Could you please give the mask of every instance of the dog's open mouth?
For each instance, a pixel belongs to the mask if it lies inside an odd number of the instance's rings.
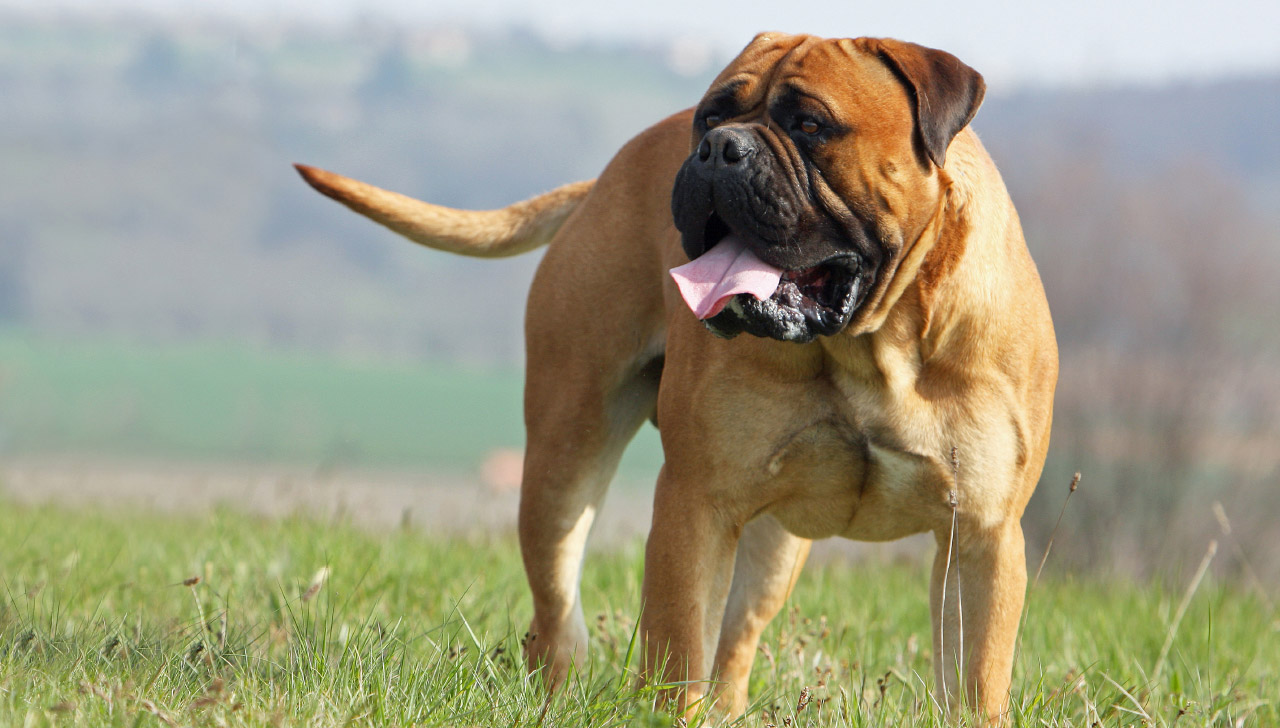
[[[799,312],[817,329],[817,333],[825,335],[835,333],[847,323],[856,306],[859,292],[859,265],[857,256],[851,254],[835,257],[807,269],[784,272],[777,288],[769,299],[782,306]]]
[[[863,273],[859,257],[852,253],[837,254],[804,269],[786,270],[775,267],[760,259],[742,237],[725,229],[713,237],[710,223],[707,238],[717,242],[687,265],[673,269],[672,273],[686,302],[696,315],[705,321],[713,332],[723,336],[732,336],[744,331],[758,335],[792,341],[807,341],[818,335],[830,335],[838,332],[847,324],[860,301]]]

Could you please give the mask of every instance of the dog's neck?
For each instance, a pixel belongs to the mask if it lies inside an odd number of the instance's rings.
[[[955,347],[974,345],[981,335],[974,322],[983,319],[989,300],[951,285],[956,272],[961,266],[999,270],[988,263],[988,256],[1001,254],[991,243],[1004,237],[999,230],[974,228],[975,220],[1008,220],[1006,211],[979,209],[991,201],[973,193],[985,176],[998,173],[986,162],[977,138],[967,131],[957,138],[945,169],[938,171],[940,192],[936,209],[921,230],[905,247],[896,269],[889,272],[893,280],[873,302],[867,314],[839,336],[822,339],[829,356],[852,371],[885,371],[883,357],[915,361],[923,364]],[[986,277],[980,272],[967,278],[984,282]]]
[[[922,275],[934,276],[928,270],[937,268],[938,256],[933,253],[937,250],[957,246],[963,247],[963,236],[956,236],[947,224],[951,206],[951,182],[945,171],[939,170],[939,188],[938,204],[921,231],[906,242],[895,266],[880,272],[889,282],[878,293],[878,297],[868,303],[866,313],[852,323],[846,333],[855,336],[874,333],[882,329],[907,292],[919,285],[918,277]]]

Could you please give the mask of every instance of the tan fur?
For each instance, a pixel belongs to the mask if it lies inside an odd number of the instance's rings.
[[[931,586],[937,695],[949,707],[962,697],[995,720],[1005,707],[1026,576],[1020,518],[1040,474],[1048,444],[1057,354],[1047,303],[1003,182],[974,133],[964,130],[950,143],[944,170],[923,163],[913,142],[911,97],[868,40],[835,41],[771,34],[759,36],[716,81],[740,80],[757,104],[745,116],[762,114],[768,94],[783,79],[802,84],[857,127],[856,141],[833,145],[819,161],[826,193],[849,205],[880,210],[901,244],[847,331],[803,345],[746,336],[724,341],[709,334],[684,305],[665,271],[687,261],[668,212],[673,178],[691,148],[691,112],[670,116],[626,145],[590,189],[572,186],[483,218],[431,206],[308,169],[303,174],[326,194],[426,245],[475,255],[522,250],[559,224],[530,291],[527,322],[526,453],[519,532],[535,607],[526,657],[557,686],[588,653],[577,582],[585,539],[622,450],[643,421],[656,413],[667,459],[658,479],[646,562],[642,624],[648,677],[696,681],[673,696],[690,710],[704,697],[732,716],[746,708],[746,682],[761,631],[784,603],[814,539],[832,536],[881,541],[931,531],[940,545]],[[959,478],[953,477],[952,448],[958,454]],[[658,381],[655,357],[666,357]]]
[[[579,202],[592,188],[594,181],[585,181],[568,184],[544,194],[499,210],[483,211],[461,211],[430,204],[331,172],[298,163],[295,168],[314,189],[411,240],[426,247],[474,257],[503,257],[521,254],[547,244]]]

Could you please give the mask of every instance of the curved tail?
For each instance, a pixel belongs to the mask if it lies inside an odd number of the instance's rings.
[[[594,185],[594,180],[572,183],[498,210],[480,211],[459,210],[434,205],[376,187],[341,175],[305,165],[295,164],[295,168],[314,189],[366,217],[419,244],[435,249],[475,257],[493,258],[518,255],[546,244]]]

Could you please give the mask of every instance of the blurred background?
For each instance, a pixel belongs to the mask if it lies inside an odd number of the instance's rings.
[[[1039,559],[1076,470],[1084,474],[1056,538],[1051,566],[1150,578],[1196,563],[1213,537],[1230,547],[1214,563],[1221,574],[1273,584],[1280,574],[1280,134],[1280,4],[1085,2],[1041,9],[994,2],[916,4],[653,2],[618,8],[576,0],[536,6],[505,0],[438,2],[106,0],[26,3],[0,0],[0,491],[3,497],[180,509],[223,502],[273,513],[311,508],[434,527],[509,526],[519,477],[523,297],[539,256],[481,263],[416,248],[313,193],[289,166],[304,161],[441,204],[475,209],[501,206],[571,180],[594,177],[622,142],[665,115],[696,103],[711,78],[757,30],[894,36],[950,50],[987,76],[990,93],[974,124],[1003,172],[1051,300],[1062,356],[1052,449],[1041,485],[1025,519],[1029,551]],[[643,509],[662,454],[648,427],[622,466],[606,534],[644,534]]]

